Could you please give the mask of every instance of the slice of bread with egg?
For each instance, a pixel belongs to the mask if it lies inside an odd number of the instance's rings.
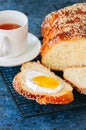
[[[21,68],[21,72],[18,73],[15,77],[13,81],[13,86],[16,91],[21,95],[22,95],[27,98],[30,99],[35,100],[40,104],[67,104],[73,101],[74,99],[73,92],[72,94],[73,89],[71,85],[67,83],[62,79],[58,76],[56,75],[47,68],[38,62],[28,62],[24,64],[23,64]]]
[[[74,86],[74,88],[82,94],[85,94],[86,96],[86,67],[70,67],[65,69],[64,70],[64,78]]]

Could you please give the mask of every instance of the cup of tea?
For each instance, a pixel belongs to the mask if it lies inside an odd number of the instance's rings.
[[[26,15],[21,12],[14,10],[6,10],[4,11],[0,11],[0,57],[13,57],[18,56],[24,53],[27,47],[27,43],[28,27],[28,19]]]

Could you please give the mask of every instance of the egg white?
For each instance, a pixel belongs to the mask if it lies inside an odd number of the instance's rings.
[[[49,76],[49,75],[39,72],[33,70],[29,72],[28,72],[26,76],[26,87],[28,87],[36,92],[43,93],[56,93],[60,91],[63,87],[63,84],[61,83],[60,82],[59,87],[58,85],[56,89],[44,88],[34,83],[32,79],[37,76]]]

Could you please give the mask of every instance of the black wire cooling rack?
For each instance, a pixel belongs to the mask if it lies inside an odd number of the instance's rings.
[[[29,100],[21,96],[17,93],[16,92],[13,87],[12,84],[13,79],[16,74],[20,71],[20,66],[18,67],[0,67],[0,71],[4,80],[6,84],[6,86],[9,91],[9,92],[12,96],[15,102],[18,107],[21,114],[24,118],[37,116],[47,114],[56,112],[65,110],[69,109],[73,109],[74,108],[86,106],[86,96],[84,95],[79,94],[79,93],[74,90],[74,94],[75,100],[71,103],[67,105],[49,105],[51,104],[47,105],[40,105],[34,101],[33,100]],[[58,75],[61,76],[62,76],[62,73],[58,72]]]

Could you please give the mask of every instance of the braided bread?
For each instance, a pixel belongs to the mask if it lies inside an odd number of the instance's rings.
[[[43,38],[43,43],[41,51],[42,63],[48,67],[53,70],[62,70],[67,67],[74,66],[86,66],[86,3],[80,3],[67,7],[51,13],[46,16],[45,19],[42,24],[41,29],[42,34]]]

